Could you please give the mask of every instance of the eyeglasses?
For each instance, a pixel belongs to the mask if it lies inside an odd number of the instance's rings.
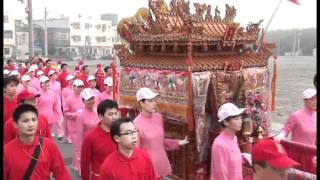
[[[128,130],[126,133],[122,133],[118,135],[120,136],[123,135],[128,135],[133,136],[135,134],[139,133],[139,131],[140,130],[136,129],[133,131]]]

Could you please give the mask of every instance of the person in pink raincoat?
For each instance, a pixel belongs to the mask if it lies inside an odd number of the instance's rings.
[[[96,107],[97,107],[99,103],[99,98],[98,100],[100,93],[101,92],[97,89],[96,88],[97,84],[95,76],[91,75],[87,78],[87,82],[89,83],[89,88],[92,89],[95,95],[95,103]]]
[[[210,180],[243,180],[242,169],[242,162],[243,158],[237,142],[236,132],[240,131],[242,127],[242,121],[241,114],[245,112],[245,108],[239,108],[231,103],[224,103],[218,110],[218,116],[219,120],[218,121],[224,129],[220,133],[214,140],[211,151],[211,161]]]
[[[97,112],[95,104],[95,95],[92,89],[90,88],[85,88],[81,93],[82,100],[84,104],[84,110],[77,116],[76,125],[77,128],[75,141],[73,141],[73,147],[80,151],[75,152],[76,154],[77,160],[80,165],[81,148],[82,144],[82,143],[85,133],[94,128],[95,128],[100,121]]]
[[[35,76],[35,68],[34,66],[30,67],[26,74],[30,76],[30,83],[29,83],[31,87],[32,87],[38,91],[40,91],[41,90],[40,83],[39,79],[36,77]]]
[[[153,92],[148,88],[142,88],[137,91],[136,97],[142,110],[138,116],[134,119],[134,123],[136,127],[139,131],[140,142],[139,143],[140,148],[146,151],[150,157],[156,173],[158,179],[163,179],[171,173],[172,169],[169,162],[166,152],[166,150],[177,150],[180,146],[185,145],[189,143],[186,136],[184,140],[182,140],[165,138],[164,127],[164,123],[161,114],[156,113],[156,103],[155,99],[158,94]]]
[[[20,83],[17,87],[17,94],[21,93],[21,92],[26,90],[31,93],[36,93],[37,91],[36,89],[31,86],[30,85],[30,81],[31,79],[29,75],[26,74],[22,76],[21,79],[21,85]]]
[[[74,142],[76,141],[77,123],[77,116],[83,111],[84,107],[80,94],[84,88],[84,84],[82,80],[78,79],[76,79],[73,84],[73,88],[74,92],[72,95],[67,98],[63,108],[64,112],[64,117],[68,119],[69,123],[67,124],[71,125],[68,127],[70,136],[71,137],[71,141]],[[78,160],[77,159],[76,155],[79,154],[80,150],[77,146],[73,146],[72,167],[73,170],[79,173],[80,169],[80,165]]]
[[[108,99],[113,100],[113,92],[112,94],[113,86],[113,82],[112,77],[108,77],[104,79],[104,82],[105,90],[99,94],[99,102],[104,101],[102,100]]]
[[[61,109],[62,106],[61,101],[61,86],[60,82],[57,81],[57,77],[58,75],[56,71],[54,70],[50,70],[48,73],[49,79],[50,79],[49,83],[49,87],[56,95],[58,99],[58,105]],[[55,118],[59,120],[54,124],[56,131],[57,129],[58,134],[58,138],[61,139],[64,137],[64,133],[62,123],[63,118],[62,114],[54,114],[56,115]]]
[[[58,95],[59,95],[60,98],[61,94],[61,85],[59,81],[57,81],[57,72],[54,70],[50,70],[48,74],[49,79],[50,79],[49,83],[50,87],[50,89],[56,93]]]
[[[40,78],[40,84],[41,88],[40,93],[41,96],[38,98],[38,102],[39,112],[40,113],[46,116],[48,120],[48,123],[52,133],[53,133],[54,128],[55,129],[59,139],[61,139],[64,132],[60,132],[56,127],[57,121],[59,121],[60,120],[55,117],[61,117],[62,115],[61,107],[61,103],[58,103],[59,99],[55,93],[51,90],[50,91],[49,82],[49,78],[45,76],[44,76]]]
[[[309,88],[305,90],[304,90],[302,94],[303,104],[304,102],[304,107],[291,114],[288,118],[282,130],[275,138],[275,139],[279,140],[283,139],[291,133],[291,141],[297,142],[300,143],[311,146],[316,146],[317,134],[317,91],[314,89]]]
[[[72,75],[68,75],[66,78],[66,82],[68,82],[68,86],[62,89],[61,97],[62,101],[62,107],[65,107],[66,99],[72,95],[73,95],[74,92],[73,89],[74,76]],[[70,123],[70,121],[64,115],[63,119],[63,123],[64,133],[65,142],[69,144],[72,143],[69,131]],[[63,116],[64,114],[64,109],[63,111]]]

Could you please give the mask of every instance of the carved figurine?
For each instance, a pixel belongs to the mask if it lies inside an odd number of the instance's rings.
[[[215,11],[214,22],[221,22],[220,11],[218,8],[218,6],[216,6]]]
[[[205,17],[205,20],[210,21],[212,20],[211,9],[211,5],[208,5],[207,10]]]
[[[246,28],[246,31],[251,34],[258,34],[260,30],[259,25],[260,27],[260,25],[263,21],[264,20],[260,20],[258,23],[254,23],[250,22]]]

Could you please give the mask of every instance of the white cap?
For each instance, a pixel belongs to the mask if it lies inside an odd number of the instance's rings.
[[[49,79],[47,76],[42,76],[40,79],[40,83],[43,83],[50,80]]]
[[[105,78],[104,81],[104,85],[111,86],[113,86],[113,81],[112,77],[108,76],[110,77]]]
[[[6,69],[4,69],[3,74],[6,75],[10,74],[10,71]]]
[[[30,67],[28,70],[28,74],[30,72],[35,72],[35,68],[34,67]]]
[[[88,100],[93,97],[95,97],[95,95],[92,89],[90,88],[85,88],[81,93],[81,97],[86,100]]]
[[[87,82],[92,81],[90,80],[95,80],[96,79],[95,76],[91,75],[87,78]]]
[[[239,108],[233,104],[231,103],[226,103],[222,105],[218,110],[218,118],[219,118],[218,122],[221,122],[227,118],[231,116],[236,116],[242,114],[245,110],[247,108]]]
[[[54,70],[50,70],[48,74],[48,76],[50,76],[54,74],[55,73],[57,72]]]
[[[38,67],[37,64],[33,64],[28,68],[33,68],[35,71]]]
[[[31,80],[29,79],[31,79],[29,75],[26,74],[22,76],[21,79],[22,82],[29,81]]]
[[[45,73],[41,70],[38,70],[40,71],[37,71],[37,76],[45,75],[43,74]]]
[[[12,76],[16,75],[20,75],[20,73],[16,70],[12,70],[14,71],[11,71],[9,75]]]
[[[69,74],[68,76],[67,74],[66,81],[68,81],[74,79],[74,76]]]
[[[314,89],[309,88],[303,91],[303,99],[309,99],[316,95],[317,93],[318,92]]]
[[[137,101],[139,101],[143,99],[152,99],[156,97],[156,96],[160,94],[152,92],[149,88],[143,87],[144,88],[140,88],[137,92],[136,95]]]
[[[84,84],[82,80],[78,79],[76,79],[73,83],[74,86],[84,86]]]

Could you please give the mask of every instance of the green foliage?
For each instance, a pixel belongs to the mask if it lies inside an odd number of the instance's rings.
[[[268,31],[265,35],[265,42],[276,43],[277,47],[278,55],[284,55],[285,52],[291,52],[293,47],[293,42],[295,35],[296,32],[300,32],[300,47],[302,51],[302,55],[308,56],[312,55],[312,52],[314,48],[316,48],[317,44],[316,37],[316,28],[309,28],[305,29],[300,29],[282,30]]]

